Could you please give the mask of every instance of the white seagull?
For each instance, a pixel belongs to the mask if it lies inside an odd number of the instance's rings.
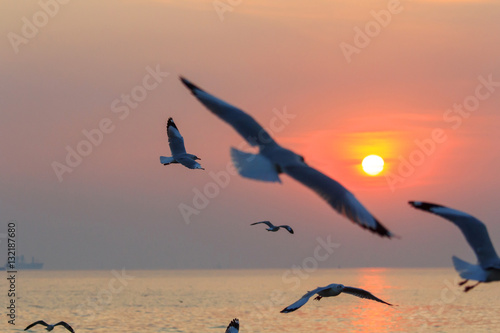
[[[205,170],[201,166],[196,160],[200,160],[200,158],[195,155],[187,153],[184,144],[184,140],[179,131],[172,118],[170,117],[167,123],[167,132],[169,144],[172,155],[171,157],[160,156],[160,162],[164,165],[168,165],[172,163],[179,163],[190,169],[200,169]]]
[[[24,329],[25,331],[36,325],[40,324],[44,326],[45,326],[47,331],[51,331],[55,328],[54,327],[59,325],[63,326],[69,331],[73,333],[74,333],[74,331],[72,327],[70,325],[63,321],[61,321],[57,323],[52,325],[48,324],[44,321],[42,319],[31,324]]]
[[[319,287],[313,290],[308,292],[304,295],[299,300],[283,309],[280,313],[287,313],[292,312],[303,306],[313,295],[317,294],[318,296],[313,299],[318,301],[324,297],[328,297],[337,296],[342,293],[346,293],[352,295],[362,298],[369,299],[392,306],[392,304],[386,302],[376,297],[369,292],[362,289],[351,287],[345,286],[341,284],[331,284],[325,287]]]
[[[252,146],[259,146],[259,154],[250,154],[231,147],[231,158],[241,176],[262,181],[280,182],[279,174],[283,172],[314,191],[339,213],[358,225],[382,236],[390,238],[395,236],[387,229],[356,199],[354,195],[345,188],[341,184],[306,164],[303,157],[277,144],[270,136],[250,115],[204,91],[184,78],[180,78],[184,84],[200,102],[212,112],[230,125]]]
[[[239,320],[236,318],[234,318],[230,323],[227,328],[225,332],[226,333],[238,333],[239,331]]]
[[[464,280],[458,284],[461,286],[471,280],[479,281],[476,284],[465,287],[464,291],[467,292],[482,282],[500,281],[500,260],[494,248],[485,225],[478,219],[466,213],[436,204],[426,202],[410,201],[409,204],[416,208],[438,215],[450,221],[458,227],[475,253],[478,260],[478,264],[471,264],[454,256],[452,258],[455,269]]]
[[[294,234],[294,232],[292,228],[290,226],[286,225],[275,226],[269,221],[262,221],[260,222],[256,222],[251,224],[251,225],[262,224],[262,223],[268,225],[266,226],[270,227],[265,230],[274,232],[278,231],[281,227],[282,228],[286,229],[289,233]]]

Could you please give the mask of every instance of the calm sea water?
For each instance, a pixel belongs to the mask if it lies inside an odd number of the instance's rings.
[[[500,332],[500,283],[482,284],[465,294],[456,286],[457,274],[451,269],[322,269],[308,273],[283,270],[124,271],[125,277],[122,271],[24,271],[18,273],[16,284],[17,293],[16,326],[7,324],[7,316],[2,316],[2,331],[22,331],[32,321],[43,319],[51,324],[64,319],[80,332],[223,332],[232,318],[240,318],[240,332],[423,332]],[[308,290],[331,283],[338,283],[366,289],[385,301],[399,305],[393,307],[348,295],[324,298],[319,302],[311,300],[294,313],[281,314],[280,310],[301,297]],[[8,288],[3,278],[2,292],[4,299]],[[33,332],[47,332],[39,326]],[[64,328],[58,327],[53,332],[65,332]]]

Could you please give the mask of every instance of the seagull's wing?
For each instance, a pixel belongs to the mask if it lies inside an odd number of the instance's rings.
[[[262,222],[257,222],[250,224],[253,225],[259,224],[263,223],[272,228],[273,227],[275,226],[269,221],[260,221]]]
[[[485,225],[478,219],[466,213],[436,204],[425,202],[410,201],[409,204],[418,209],[433,213],[450,221],[459,228],[474,251],[478,259],[480,265],[484,268],[495,267],[500,269],[500,260],[494,248]]]
[[[70,325],[63,321],[61,321],[59,322],[53,326],[61,325],[63,326],[68,330],[73,333],[74,333],[74,331],[72,327]]]
[[[186,152],[185,146],[184,144],[184,140],[173,120],[172,118],[169,118],[167,124],[167,128],[166,126],[170,149],[173,156],[187,153]]]
[[[378,298],[369,292],[365,290],[358,288],[351,287],[345,286],[342,290],[342,292],[362,298],[373,300],[382,303],[392,306],[392,304],[386,302]]]
[[[310,298],[311,297],[317,293],[321,291],[329,288],[329,286],[325,286],[327,287],[319,287],[313,290],[308,292],[302,296],[299,300],[280,311],[282,313],[287,313],[292,312],[303,306],[306,302],[307,303]]]
[[[226,333],[238,333],[239,331],[239,322],[238,318],[234,318],[230,323],[227,328],[225,332]]]
[[[178,157],[177,156],[176,161],[180,163],[184,166],[190,169],[200,169],[204,170],[204,169],[199,163],[192,159],[188,157]]]
[[[360,226],[380,235],[390,238],[394,235],[379,222],[355,197],[355,196],[339,183],[315,169],[303,164],[283,167],[283,172],[313,190],[329,204],[333,208],[339,213]]]
[[[264,128],[260,125],[249,115],[243,111],[208,93],[181,76],[180,78],[183,83],[201,103],[217,116],[230,125],[252,146],[264,146],[270,144],[276,144],[274,141]]]
[[[281,225],[277,227],[281,227],[286,229],[286,230],[292,234],[295,232],[293,230],[290,226],[286,225]]]
[[[24,330],[27,330],[34,326],[38,324],[40,324],[46,327],[49,326],[45,321],[41,320],[37,321],[27,326]]]

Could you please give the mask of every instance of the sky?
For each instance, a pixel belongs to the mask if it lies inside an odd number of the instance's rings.
[[[408,207],[408,200],[430,201],[468,212],[485,222],[495,245],[500,237],[498,210],[500,119],[500,3],[493,1],[289,1],[198,1],[136,0],[82,1],[44,0],[37,2],[3,1],[0,5],[0,213],[0,233],[6,234],[9,222],[16,223],[16,253],[45,262],[45,269],[171,269],[340,267],[451,267],[452,254],[475,263],[475,257],[457,228],[446,220]],[[282,184],[257,182],[235,175],[229,153],[231,146],[253,152],[233,129],[205,109],[178,80],[180,75],[253,116],[282,145],[305,157],[306,162],[346,186],[398,239],[382,238],[363,229],[336,213],[314,192],[282,174]],[[162,166],[158,156],[170,154],[164,124],[172,116],[185,140],[187,151],[199,156],[204,170],[190,170],[178,165]],[[377,176],[367,176],[360,168],[362,158],[373,153],[385,158],[385,170]],[[293,226],[296,234],[266,232],[264,226],[249,224],[264,220]],[[2,254],[7,252],[6,238],[0,239]]]

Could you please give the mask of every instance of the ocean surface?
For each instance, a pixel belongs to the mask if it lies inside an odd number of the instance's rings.
[[[310,271],[281,269],[271,270],[179,270],[125,271],[120,269],[105,271],[20,271],[16,277],[16,326],[8,324],[7,309],[3,305],[1,331],[20,332],[29,324],[40,319],[53,323],[63,320],[72,325],[76,332],[223,332],[233,318],[240,318],[240,333],[261,332],[465,332],[500,332],[500,283],[481,284],[466,294],[457,285],[458,277],[452,268],[440,269],[319,269]],[[345,294],[316,301],[311,300],[295,312],[283,314],[279,311],[297,300],[307,291],[331,283],[339,283],[368,290],[378,297],[397,306],[393,307]],[[7,291],[9,287],[5,278],[1,282],[3,304],[8,305]],[[30,332],[46,332],[42,326],[35,326]],[[60,326],[53,329],[54,333],[67,331]]]

